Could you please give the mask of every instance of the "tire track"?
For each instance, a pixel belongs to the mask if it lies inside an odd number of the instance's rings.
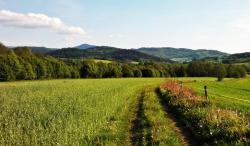
[[[144,110],[144,101],[145,91],[144,91],[140,94],[138,102],[138,107],[136,111],[135,119],[132,122],[132,126],[130,131],[131,133],[131,138],[130,136],[131,144],[133,146],[152,145],[153,145],[153,142],[151,130],[152,127],[149,120],[148,119],[145,115]]]
[[[191,133],[189,129],[181,122],[177,116],[173,114],[167,105],[167,104],[162,97],[161,93],[160,93],[159,89],[155,89],[157,90],[155,91],[163,109],[165,112],[167,117],[171,120],[175,131],[182,141],[184,145],[189,146],[197,146],[201,145],[194,137]]]

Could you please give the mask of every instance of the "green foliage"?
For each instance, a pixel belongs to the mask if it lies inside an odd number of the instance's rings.
[[[154,69],[150,68],[144,68],[143,70],[142,68],[142,73],[143,77],[155,77],[156,76],[155,71]]]
[[[122,76],[125,77],[134,77],[134,74],[133,69],[128,65],[126,64],[122,66]]]
[[[14,72],[12,70],[4,61],[3,57],[0,56],[0,81],[8,81],[15,80]]]
[[[107,64],[107,69],[105,73],[104,72],[104,77],[107,78],[115,78],[122,77],[122,68],[119,64],[111,63],[112,64]]]
[[[234,78],[238,78],[245,77],[246,75],[246,71],[244,67],[237,65],[227,65],[219,63],[208,62],[202,61],[193,61],[188,65],[187,70],[188,75],[192,77],[218,77],[219,80],[221,80],[225,77]]]
[[[81,77],[84,78],[96,78],[100,77],[99,72],[99,66],[95,65],[97,64],[93,62],[83,62],[80,71],[81,69]]]
[[[222,81],[224,78],[225,76],[226,78],[226,69],[224,65],[222,64],[216,64],[214,68],[214,69],[216,73],[217,79],[218,77],[218,81]]]
[[[42,79],[61,78],[108,78],[131,77],[182,77],[186,76],[199,77],[218,77],[218,80],[222,80],[225,76],[225,74],[229,77],[241,78],[246,76],[246,67],[238,65],[226,65],[208,62],[198,61],[194,61],[187,65],[185,64],[171,64],[156,62],[151,61],[147,60],[139,60],[139,64],[129,63],[120,63],[113,61],[94,60],[70,59],[57,59],[52,57],[39,54],[33,54],[30,48],[26,47],[18,47],[13,49],[1,54],[2,58],[2,64],[6,64],[2,68],[2,81],[17,80]],[[138,53],[132,53],[128,50],[123,50],[115,48],[103,47],[97,47],[85,50],[89,53],[98,52],[100,56],[100,54],[111,54],[115,56],[119,57],[119,53],[116,53],[121,51],[128,55],[135,55],[138,60]],[[71,49],[62,49],[61,51],[68,53],[69,52],[73,53]],[[226,66],[226,73],[223,71]],[[73,49],[74,51],[80,51],[76,49]],[[6,73],[10,73],[10,75],[5,75]],[[5,48],[3,45],[0,47]]]
[[[140,48],[138,51],[151,55],[152,55],[163,58],[168,59],[175,60],[173,61],[178,61],[182,62],[191,61],[194,59],[200,59],[208,57],[220,57],[228,54],[214,50],[195,50],[183,48],[178,48],[164,47],[162,48]]]
[[[20,62],[22,65],[22,70],[20,74],[20,79],[29,80],[36,79],[36,75],[31,64],[23,59],[21,58],[19,58]]]
[[[133,49],[123,49],[111,47],[102,46],[98,46],[88,49],[69,48],[65,48],[52,51],[48,52],[48,55],[50,55],[54,57],[61,58],[80,59],[80,58],[91,59],[95,58],[96,59],[106,60],[125,61],[146,61],[165,62],[173,62],[173,61],[166,59],[164,59],[146,54]]]
[[[134,73],[133,71],[134,77],[142,77],[142,73],[140,69],[134,69]]]
[[[243,66],[237,65],[230,65],[232,64],[228,65],[227,70],[227,77],[231,77],[238,78],[246,77],[246,73],[247,75],[246,70]]]
[[[0,42],[0,55],[3,54],[9,53],[7,52],[9,51],[7,47],[5,46]]]
[[[200,142],[204,145],[247,145],[249,136],[247,136],[250,130],[249,123],[248,119],[243,116],[237,114],[237,112],[216,107],[212,106],[211,102],[210,102],[203,97],[199,96],[192,90],[188,88],[180,86],[178,82],[172,81],[168,81],[161,86],[161,93],[163,94],[162,98],[167,104],[171,109],[171,111],[178,115],[179,119],[186,125]]]

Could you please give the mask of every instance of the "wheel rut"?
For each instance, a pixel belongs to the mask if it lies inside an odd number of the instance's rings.
[[[131,133],[131,138],[130,136],[131,144],[133,146],[149,145],[153,145],[153,141],[152,137],[151,128],[152,127],[148,119],[145,115],[144,110],[144,99],[145,93],[146,92],[142,91],[139,97],[138,101],[138,105],[135,116],[134,120],[132,122],[132,126],[130,131]]]
[[[189,129],[183,124],[175,114],[171,112],[171,110],[167,105],[167,103],[163,100],[162,95],[161,95],[159,90],[157,88],[155,91],[163,109],[164,110],[166,115],[172,122],[172,124],[175,129],[174,129],[179,137],[180,137],[184,145],[189,146],[196,146],[203,145],[200,143],[196,141],[194,137],[191,133]]]
[[[130,142],[132,146],[136,146],[149,145],[147,146],[154,145],[159,145],[159,143],[154,140],[152,134],[152,122],[151,124],[148,118],[145,114],[144,100],[145,96],[145,90],[143,90],[140,94],[138,98],[136,110],[135,111],[133,120],[131,121],[130,136]],[[171,127],[173,127],[176,134],[179,138],[181,141],[183,145],[190,146],[196,146],[200,145],[200,144],[196,142],[190,132],[179,120],[171,111],[164,102],[160,94],[156,89],[155,91],[151,91],[154,92],[158,96],[154,98],[158,98],[159,102],[161,105],[166,117],[167,118],[172,122]]]

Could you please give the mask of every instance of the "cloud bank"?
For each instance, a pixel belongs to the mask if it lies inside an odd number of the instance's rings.
[[[86,33],[85,32],[81,27],[72,26],[69,26],[62,22],[63,21],[59,18],[54,17],[50,17],[44,14],[42,14],[36,13],[38,14],[32,13],[25,14],[21,13],[18,13],[6,10],[1,10],[0,13],[0,24],[4,25],[5,26],[9,26],[23,28],[30,28],[28,29],[37,28],[48,28],[56,30],[59,34],[77,34],[81,35]]]

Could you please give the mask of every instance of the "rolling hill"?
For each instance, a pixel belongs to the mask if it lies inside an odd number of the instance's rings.
[[[166,59],[164,59],[146,54],[132,49],[123,49],[111,47],[103,46],[99,46],[95,47],[86,49],[70,48],[65,48],[52,51],[46,54],[59,58],[88,58],[103,59],[108,60],[127,61],[147,61],[166,62],[173,62],[173,61]]]
[[[214,60],[214,58],[224,58],[230,55],[216,50],[206,50],[204,49],[196,50],[184,48],[176,48],[168,47],[158,48],[154,47],[150,48],[128,49],[122,49],[113,47],[105,46],[99,46],[88,44],[82,44],[72,48],[65,48],[61,49],[42,47],[38,47],[32,46],[30,47],[33,53],[47,54],[50,55],[57,57],[64,58],[88,58],[105,59],[122,61],[129,60],[144,60],[161,61],[165,61],[169,62],[170,60],[174,61],[183,62],[188,62],[194,60],[192,59],[200,60],[205,58],[206,59],[210,59]]]
[[[208,57],[219,57],[224,56],[229,54],[225,53],[215,50],[207,50],[203,49],[195,50],[184,48],[176,48],[168,47],[164,47],[162,48],[139,48],[138,51],[151,55],[167,59],[170,59],[174,61],[184,62],[187,61],[191,61],[194,59],[200,59]]]
[[[215,62],[219,61],[227,64],[236,63],[250,63],[250,52],[244,52],[246,53],[242,53],[232,54],[227,56],[217,57],[208,57],[201,60],[208,61],[215,61]]]

